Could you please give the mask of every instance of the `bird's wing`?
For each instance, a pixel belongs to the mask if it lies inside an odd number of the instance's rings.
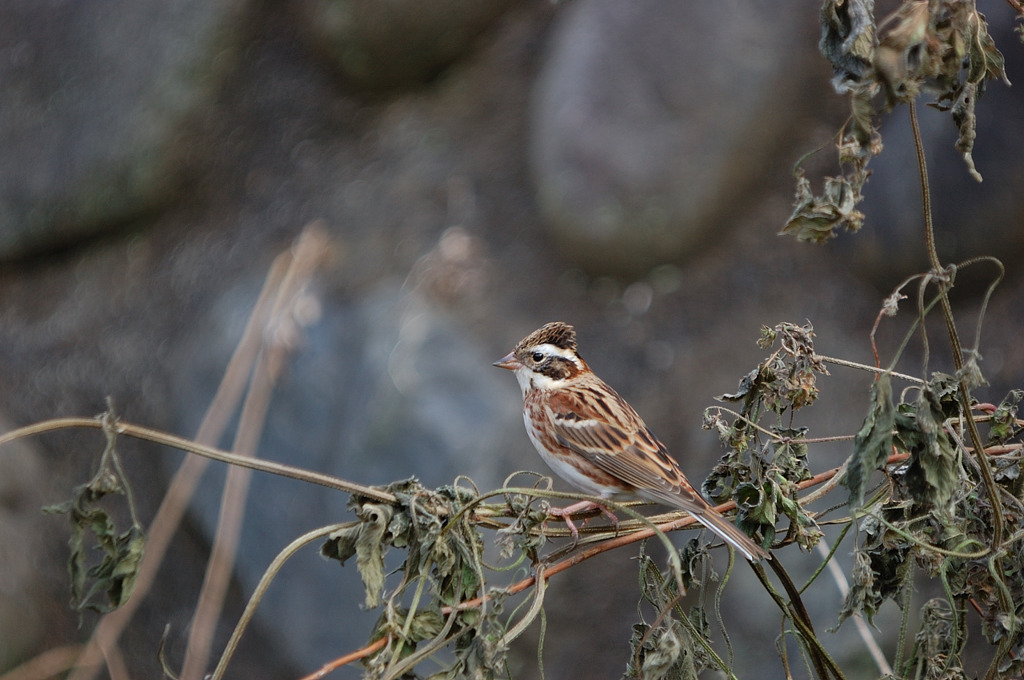
[[[695,491],[665,447],[652,433],[634,409],[609,387],[603,386],[607,391],[586,387],[575,390],[561,390],[549,396],[546,407],[557,441],[607,473],[635,488],[637,494],[689,512],[696,519],[743,553],[747,559],[754,560],[769,557],[769,553],[755,543],[737,527],[713,509],[708,502]],[[614,400],[612,404],[604,403],[608,399]]]
[[[556,439],[567,449],[582,456],[603,471],[633,486],[637,495],[689,512],[698,521],[742,553],[748,559],[755,561],[769,556],[768,552],[755,543],[734,524],[714,510],[709,503],[698,495],[662,442],[657,439],[633,408],[611,388],[603,385],[604,390],[585,386],[575,390],[560,390],[549,395],[546,408]]]
[[[664,445],[655,437],[634,409],[609,387],[603,386],[605,390],[562,390],[548,399],[549,418],[559,443],[585,458],[603,471],[635,487],[639,494],[692,512],[707,505],[695,492]],[[612,404],[604,403],[611,398]]]

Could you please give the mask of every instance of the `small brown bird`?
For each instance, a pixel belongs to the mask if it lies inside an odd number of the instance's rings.
[[[561,322],[552,322],[528,335],[507,355],[492,365],[514,371],[524,396],[524,422],[530,439],[543,459],[559,476],[585,492],[609,499],[628,499],[643,498],[684,510],[753,562],[771,555],[718,512],[695,491],[665,447],[654,435],[633,408],[593,372],[578,354],[574,327]]]

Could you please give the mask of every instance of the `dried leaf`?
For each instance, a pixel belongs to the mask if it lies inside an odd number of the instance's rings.
[[[964,365],[958,371],[956,377],[957,381],[963,380],[968,390],[989,384],[981,370],[980,366],[981,356],[977,351],[971,350],[963,350]]]
[[[976,136],[976,121],[975,108],[977,85],[973,83],[967,83],[961,90],[951,109],[951,113],[954,123],[958,127],[959,134],[955,147],[962,155],[972,177],[979,182],[983,181],[982,175],[978,172],[974,163],[972,154]]]
[[[385,574],[383,561],[384,545],[383,538],[392,510],[385,506],[366,504],[361,515],[362,521],[360,533],[356,541],[356,564],[363,582],[366,596],[364,606],[368,609],[380,606]]]
[[[911,453],[911,460],[906,472],[908,489],[916,502],[927,507],[946,508],[954,492],[960,483],[953,444],[943,428],[945,417],[939,395],[927,385],[921,392],[912,415],[897,418],[897,437],[905,449]]]
[[[821,196],[815,196],[802,168],[796,171],[797,186],[793,212],[780,233],[794,236],[799,240],[822,244],[835,237],[840,228],[855,232],[863,226],[864,214],[854,208],[862,199],[860,192],[851,181],[843,177],[826,177],[824,190]]]
[[[989,79],[1001,79],[1006,85],[1010,84],[1005,69],[1005,58],[997,48],[988,30],[988,25],[983,15],[974,8],[963,7],[964,23],[963,33],[968,45],[966,53],[968,74],[967,81],[973,83],[981,83]]]
[[[694,646],[689,634],[680,622],[674,619],[670,619],[662,625],[652,628],[644,623],[634,624],[630,645],[632,653],[625,677],[637,677],[653,680],[696,680],[698,676],[694,661]]]
[[[419,610],[413,615],[408,634],[407,641],[413,643],[434,638],[439,635],[444,627],[444,618],[439,610]],[[408,612],[404,610],[398,610],[399,617],[404,623],[408,618]]]
[[[1021,431],[1021,427],[1017,422],[1018,405],[1024,398],[1024,390],[1016,389],[1010,391],[991,416],[989,424],[989,436],[992,443],[1004,443]]]
[[[875,43],[874,0],[825,0],[820,11],[821,35],[819,50],[832,64],[834,73],[833,86],[841,94],[860,84],[871,74]]]
[[[356,554],[356,542],[361,530],[361,523],[353,523],[331,533],[320,550],[322,556],[328,559],[338,560],[342,565],[349,559]]]
[[[42,507],[44,513],[68,515],[71,526],[69,542],[70,552],[68,567],[73,606],[81,616],[84,610],[106,613],[124,604],[132,593],[145,549],[145,536],[141,527],[135,520],[127,482],[122,478],[114,444],[115,436],[112,429],[107,432],[107,443],[96,473],[90,481],[75,488],[75,497],[63,503]],[[126,496],[133,520],[132,526],[124,532],[118,532],[114,518],[99,503],[109,495]],[[94,549],[103,554],[99,562],[89,562]],[[88,536],[92,536],[94,545],[90,545]]]
[[[892,399],[891,381],[889,374],[881,374],[872,387],[872,406],[855,438],[853,453],[848,461],[846,475],[842,483],[851,491],[851,501],[858,507],[863,505],[864,495],[872,472],[884,464],[892,450],[893,434],[896,414]]]
[[[887,105],[890,109],[898,102],[908,102],[919,94],[925,76],[934,76],[940,71],[936,64],[936,44],[930,33],[930,17],[928,1],[917,0],[912,2],[906,2],[887,20],[888,28],[881,37],[873,62],[875,73],[885,92]]]
[[[742,378],[738,385],[737,391],[733,393],[726,393],[716,397],[717,400],[729,402],[737,402],[741,401],[746,402],[756,396],[756,386],[760,372],[755,369]]]
[[[365,596],[364,607],[368,609],[380,606],[385,577],[383,557],[386,547],[383,539],[392,513],[391,508],[381,505],[365,503],[358,513],[362,522],[347,526],[331,534],[321,549],[321,554],[326,558],[339,560],[342,564],[355,554],[357,567],[364,584]]]
[[[868,536],[868,550],[855,550],[851,586],[840,612],[837,627],[848,617],[855,614],[861,614],[871,623],[875,614],[886,600],[896,598],[907,584],[907,579],[912,563],[907,560],[908,550],[904,547],[886,545],[882,539],[885,530],[877,527],[872,537],[869,527],[865,532]]]
[[[773,432],[781,438],[774,446],[773,465],[789,483],[794,485],[811,477],[808,461],[808,447],[804,440],[808,432],[807,428],[774,428]]]
[[[957,652],[960,642],[954,614],[946,600],[934,598],[923,604],[920,614],[921,620],[919,629],[914,639],[915,643],[907,666],[917,669],[919,677],[942,679],[967,677],[961,667],[955,661],[959,656]]]
[[[899,104],[914,101],[924,90],[937,95],[933,107],[951,111],[959,133],[956,145],[974,179],[982,181],[972,158],[976,132],[975,106],[989,79],[1000,78],[1007,83],[1004,58],[993,42],[984,18],[973,3],[953,0],[903,0],[892,14],[876,25],[873,0],[825,0],[821,10],[821,38],[818,48],[833,66],[833,87],[840,94],[850,94],[851,116],[848,130],[840,135],[839,158],[843,171],[839,177],[827,178],[823,194],[815,197],[808,182],[798,174],[795,208],[781,233],[797,236],[801,240],[822,243],[834,237],[839,228],[858,231],[865,217],[854,208],[861,201],[868,161],[882,150],[875,120],[879,114]],[[876,105],[878,91],[885,92],[885,105]]]
[[[774,526],[777,519],[776,507],[771,494],[765,493],[766,486],[747,482],[737,486],[733,495],[742,521],[754,522],[758,526],[763,525]]]

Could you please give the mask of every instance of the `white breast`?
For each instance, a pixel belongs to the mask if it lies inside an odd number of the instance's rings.
[[[583,492],[608,498],[612,498],[615,491],[599,484],[590,478],[584,475],[575,467],[549,452],[542,442],[543,440],[534,427],[527,411],[524,408],[524,422],[529,438],[545,462],[555,474]]]

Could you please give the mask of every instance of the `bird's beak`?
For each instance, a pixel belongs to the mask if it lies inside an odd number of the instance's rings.
[[[509,370],[515,370],[522,367],[522,363],[513,355],[515,354],[511,352],[491,365]]]

